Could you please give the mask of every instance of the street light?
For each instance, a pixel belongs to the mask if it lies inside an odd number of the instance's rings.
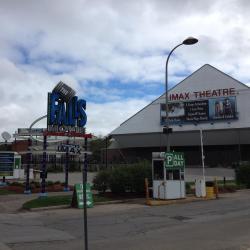
[[[184,40],[184,41],[173,48],[170,52],[167,58],[166,63],[165,80],[165,84],[166,92],[165,96],[166,112],[166,124],[163,128],[163,133],[165,133],[167,137],[167,152],[171,151],[170,150],[170,145],[169,136],[171,132],[172,134],[172,128],[169,128],[169,121],[168,110],[169,112],[168,105],[168,65],[169,59],[174,50],[181,46],[182,45],[192,45],[198,42],[198,39],[197,39],[193,37],[189,37]]]

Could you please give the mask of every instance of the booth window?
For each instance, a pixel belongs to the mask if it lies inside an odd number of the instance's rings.
[[[184,180],[184,172],[181,171],[180,173],[180,170],[167,170],[166,173],[166,179],[169,180]]]
[[[184,175],[181,171],[180,173],[180,170],[174,170],[173,173],[173,180],[184,180]]]
[[[163,180],[164,178],[164,164],[163,166],[164,162],[161,160],[153,160],[153,176],[154,174],[153,179],[156,180]]]

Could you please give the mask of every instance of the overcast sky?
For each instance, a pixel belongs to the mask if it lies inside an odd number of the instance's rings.
[[[87,1],[79,0],[70,1],[66,0],[0,0],[0,104],[0,132],[6,131],[13,133],[17,128],[28,127],[37,118],[46,114],[47,110],[47,94],[61,80],[76,90],[78,95],[87,101],[87,112],[88,118],[87,131],[99,135],[105,135],[117,127],[121,123],[160,95],[164,92],[164,73],[165,61],[169,51],[188,36],[193,36],[199,38],[199,43],[192,46],[181,46],[172,56],[169,65],[169,79],[171,87],[206,63],[210,64],[246,84],[250,83],[250,35],[249,24],[250,0],[218,0],[214,1],[188,0],[136,0],[102,0],[98,1],[92,0]]]

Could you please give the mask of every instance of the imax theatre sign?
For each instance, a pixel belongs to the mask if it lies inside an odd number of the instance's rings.
[[[87,121],[87,116],[85,111],[86,109],[86,101],[75,96],[75,91],[68,86],[62,82],[59,82],[58,84],[51,93],[48,93],[48,101],[47,124],[47,130],[50,132],[70,132],[85,133],[85,129],[84,127]]]

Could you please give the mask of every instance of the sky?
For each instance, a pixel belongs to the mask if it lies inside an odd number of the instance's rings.
[[[169,51],[187,37],[192,36],[200,39],[197,44],[190,46],[183,45],[176,50],[169,61],[169,86],[173,86],[205,64],[210,64],[240,81],[246,84],[250,84],[250,28],[249,23],[250,1],[246,0],[210,0],[206,1],[194,0],[78,0],[71,1],[65,0],[45,0],[41,1],[29,0],[0,0],[0,133],[7,131],[12,134],[19,128],[26,128],[36,119],[47,113],[47,93],[51,91],[58,82],[62,81],[76,90],[78,96],[87,101],[87,131],[96,135],[105,136],[117,127],[125,120],[165,92],[165,63]],[[39,128],[45,126],[45,121],[38,125]]]

